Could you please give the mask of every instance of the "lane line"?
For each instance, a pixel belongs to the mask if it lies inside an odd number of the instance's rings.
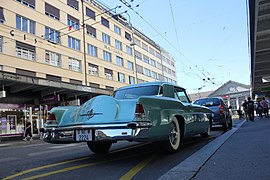
[[[47,177],[48,176],[57,174],[65,172],[74,170],[87,167],[100,164],[107,163],[113,161],[124,159],[126,159],[137,155],[135,154],[129,156],[118,158],[112,159],[94,163],[90,163],[79,165],[69,167],[54,171],[53,171],[46,173],[33,176],[22,179],[23,180],[31,180],[39,178]]]
[[[36,168],[34,168],[27,170],[21,172],[7,177],[2,179],[5,180],[11,179],[16,177],[21,176],[25,174],[40,170],[47,168],[48,168],[61,165],[67,164],[73,162],[75,162],[83,160],[91,159],[93,157],[85,157],[83,158],[75,159],[61,162],[48,165],[41,166]]]
[[[130,179],[134,176],[142,169],[151,161],[157,156],[153,155],[148,158],[142,161],[134,167],[124,175],[123,176],[118,179],[120,180],[125,180]]]
[[[75,159],[61,162],[48,165],[38,167],[23,171],[19,173],[9,176],[5,178],[2,179],[5,180],[6,180],[14,178],[20,176],[36,171],[48,168],[57,166],[67,164],[73,162],[82,161],[80,160],[85,160],[93,158],[94,157],[85,157],[83,158]],[[113,154],[116,153],[130,149],[142,146],[150,143],[143,143],[141,144],[137,144],[139,145],[132,146],[125,148],[117,150],[112,150],[114,151],[109,152],[109,154]],[[60,151],[58,150],[50,150],[53,151]],[[32,155],[29,156],[34,156],[32,152]]]

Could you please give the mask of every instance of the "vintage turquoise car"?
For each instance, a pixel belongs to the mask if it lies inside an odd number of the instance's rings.
[[[86,142],[90,150],[96,153],[104,153],[108,152],[112,144],[120,140],[144,142],[158,142],[163,149],[170,153],[176,152],[179,149],[181,140],[185,137],[199,134],[204,137],[209,136],[211,124],[211,110],[206,107],[195,105],[191,103],[186,93],[185,89],[174,84],[163,82],[149,82],[147,83],[132,85],[117,89],[112,96],[103,95],[97,96],[89,100],[80,106],[67,106],[55,107],[51,110],[44,129],[43,141],[51,143],[67,143]]]

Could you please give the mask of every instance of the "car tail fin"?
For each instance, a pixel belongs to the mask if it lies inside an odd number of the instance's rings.
[[[142,118],[146,115],[145,114],[144,108],[142,104],[137,103],[136,106],[135,114],[135,118]]]

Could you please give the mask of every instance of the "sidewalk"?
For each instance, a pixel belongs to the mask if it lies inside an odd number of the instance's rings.
[[[160,179],[178,179],[213,180],[228,180],[226,179],[235,180],[251,180],[258,179],[263,180],[269,179],[270,175],[270,119],[264,119],[260,120],[255,118],[255,122],[247,122],[245,121],[237,127],[230,130],[210,143],[162,176]]]

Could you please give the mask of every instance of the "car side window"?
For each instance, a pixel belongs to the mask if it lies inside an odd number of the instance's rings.
[[[189,103],[190,101],[184,89],[179,88],[175,88],[175,94],[174,92],[175,96],[175,99],[177,99],[181,101],[182,102],[184,102]]]

